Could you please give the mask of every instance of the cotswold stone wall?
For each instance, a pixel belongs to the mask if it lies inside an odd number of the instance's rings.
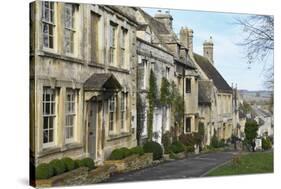
[[[115,171],[115,166],[113,165],[104,165],[106,166],[101,166],[89,171],[88,168],[84,167],[79,168],[75,170],[56,176],[52,177],[48,179],[36,180],[36,187],[42,187],[63,186],[67,186],[82,185],[98,183],[103,181],[109,178],[111,173]]]
[[[131,171],[136,170],[147,167],[151,165],[152,165],[153,159],[153,154],[151,153],[147,153],[141,156],[135,155],[133,155],[128,157],[122,160],[108,160],[104,162],[105,165],[116,166],[116,172],[122,173]]]

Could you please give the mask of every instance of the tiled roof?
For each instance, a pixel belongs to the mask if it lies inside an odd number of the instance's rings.
[[[210,63],[208,59],[202,56],[195,53],[194,52],[194,56],[195,60],[201,69],[202,69],[209,79],[212,79],[214,84],[219,91],[220,92],[228,93],[232,93],[232,89],[225,80],[215,67]]]
[[[120,83],[118,81],[113,74],[109,73],[96,73],[91,76],[85,81],[84,86],[85,90],[95,90],[112,89],[121,89],[122,87]]]

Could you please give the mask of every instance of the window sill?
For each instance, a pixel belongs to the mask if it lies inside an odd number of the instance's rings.
[[[38,52],[39,57],[40,56],[43,56],[59,59],[71,62],[80,64],[84,64],[84,63],[83,59],[78,58],[73,56],[72,54],[72,56],[64,55],[59,54],[53,51],[48,50],[46,49],[42,49],[42,50]]]
[[[82,144],[75,142],[71,142],[73,143],[68,143],[64,145],[65,146],[61,149],[62,153],[64,151],[71,150],[79,148],[82,148],[84,146]]]
[[[129,74],[130,73],[128,69],[126,69],[118,67],[113,66],[109,66],[108,69],[112,71],[115,71],[124,73]]]
[[[55,146],[54,147],[42,148],[44,149],[40,152],[39,152],[38,156],[39,158],[53,154],[63,152],[70,150],[79,149],[77,148],[82,148],[83,146],[82,144],[78,143],[67,143],[69,144],[65,144],[65,146],[63,148]]]
[[[38,157],[41,158],[39,157],[44,157],[44,156],[60,152],[60,147],[55,146],[53,147],[43,148],[43,149],[40,153],[39,151]]]
[[[110,134],[108,139],[106,140],[108,141],[119,140],[117,139],[125,138],[131,136],[131,133],[129,132],[123,132],[119,134]]]
[[[90,62],[88,65],[88,66],[93,67],[100,68],[104,69],[105,67],[103,64],[94,62]]]

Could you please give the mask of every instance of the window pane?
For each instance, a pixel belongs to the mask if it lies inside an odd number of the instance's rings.
[[[53,127],[54,118],[53,117],[49,117],[49,129],[52,129]]]
[[[43,129],[48,129],[48,117],[43,117]]]
[[[49,130],[49,142],[53,142],[53,138],[54,132],[53,134],[53,129]]]
[[[53,37],[50,36],[49,39],[49,48],[53,48]]]
[[[44,103],[46,104],[46,108],[45,110],[46,112],[45,111],[46,115],[49,115],[50,113],[50,103]]]
[[[48,143],[48,130],[44,130],[43,133],[43,143]]]
[[[54,114],[55,114],[55,103],[54,102],[50,104],[51,106],[51,112],[49,113]]]

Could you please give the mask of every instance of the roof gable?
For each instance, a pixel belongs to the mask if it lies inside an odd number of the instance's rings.
[[[220,92],[228,93],[232,93],[232,89],[225,80],[215,67],[210,63],[208,59],[202,56],[195,53],[194,54],[194,58],[199,67],[200,67],[210,80],[211,79],[212,79],[215,86],[218,90]]]
[[[111,90],[120,89],[122,88],[121,84],[120,84],[113,74],[109,73],[96,73],[91,76],[85,81],[84,86],[85,90],[102,90],[107,89]]]

